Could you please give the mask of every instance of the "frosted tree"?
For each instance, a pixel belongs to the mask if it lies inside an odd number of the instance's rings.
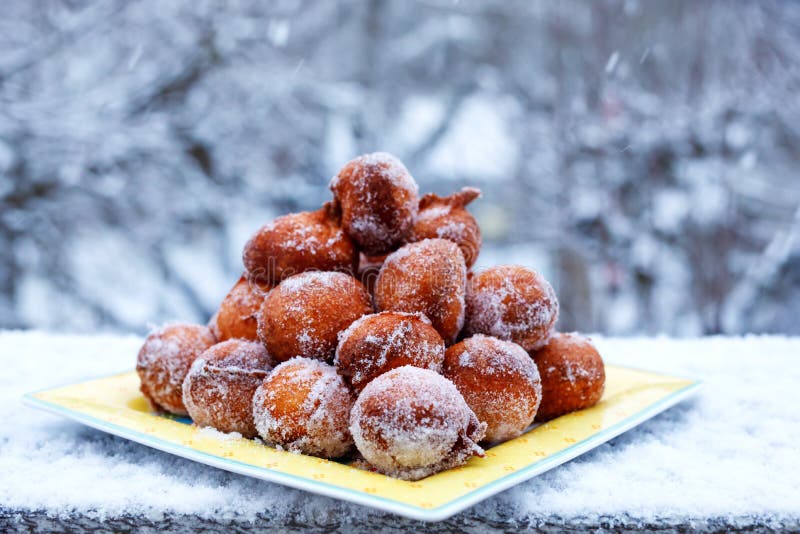
[[[402,1],[142,2],[10,2],[0,22],[0,325],[143,330],[147,321],[177,318],[205,321],[240,271],[239,251],[248,235],[269,218],[288,211],[314,208],[327,198],[326,182],[341,164],[361,151],[388,150],[404,160],[425,190],[446,193],[472,183],[486,194],[474,209],[486,233],[486,261],[523,261],[545,271],[555,282],[563,303],[561,327],[617,333],[656,332],[687,334],[757,330],[797,331],[797,282],[800,271],[797,217],[800,194],[796,173],[800,139],[797,101],[800,7],[786,2],[601,2]]]

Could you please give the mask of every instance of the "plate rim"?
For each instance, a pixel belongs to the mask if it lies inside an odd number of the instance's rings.
[[[607,428],[539,461],[490,482],[452,500],[433,508],[425,508],[292,474],[254,466],[228,458],[223,458],[198,450],[161,439],[36,397],[41,393],[84,382],[126,374],[129,370],[26,393],[22,397],[22,404],[69,419],[101,431],[174,455],[227,471],[366,506],[417,520],[429,522],[442,521],[488,498],[561,465],[603,444],[650,419],[695,394],[705,384],[701,380],[670,375],[662,375],[690,382],[686,385]],[[616,367],[658,374],[663,373],[625,366]]]

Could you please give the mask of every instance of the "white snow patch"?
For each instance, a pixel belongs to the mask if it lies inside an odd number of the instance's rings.
[[[478,505],[468,514],[489,520],[508,521],[509,515],[525,523],[556,520],[590,522],[600,517],[616,517],[635,522],[699,522],[711,518],[724,518],[728,524],[750,526],[755,520],[795,526],[799,519],[800,471],[797,455],[800,438],[800,413],[797,409],[796,383],[800,382],[800,338],[762,337],[693,339],[616,339],[591,336],[607,362],[702,378],[706,383],[698,395],[594,451]],[[55,416],[22,407],[20,397],[26,392],[133,368],[141,337],[56,335],[34,332],[0,332],[0,451],[0,507],[12,510],[42,510],[58,516],[78,512],[96,517],[111,517],[129,513],[157,516],[165,512],[193,514],[197,516],[254,519],[260,513],[272,518],[314,522],[321,516],[341,521],[366,520],[377,512],[215,469],[113,437]]]
[[[434,173],[455,178],[472,177],[478,179],[507,180],[513,176],[512,166],[516,159],[516,143],[509,125],[511,118],[514,114],[513,106],[507,100],[473,96],[467,99],[458,113],[447,133],[429,158],[430,167]]]

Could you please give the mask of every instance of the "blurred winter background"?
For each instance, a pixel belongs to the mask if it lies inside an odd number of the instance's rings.
[[[620,334],[699,334],[800,331],[800,4],[788,2],[636,1],[555,2],[438,0],[236,1],[155,1],[7,0],[0,15],[0,327],[31,327],[77,331],[143,331],[148,324],[168,319],[206,320],[240,273],[240,249],[252,231],[277,214],[314,208],[328,198],[327,181],[346,160],[365,151],[386,150],[402,158],[425,191],[446,193],[471,183],[485,194],[472,208],[483,227],[485,244],[480,263],[519,262],[541,269],[554,283],[562,301],[561,328]]]

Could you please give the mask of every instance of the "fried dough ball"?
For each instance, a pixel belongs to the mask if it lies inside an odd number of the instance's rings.
[[[417,480],[446,469],[461,465],[474,455],[483,456],[483,451],[477,443],[483,438],[486,426],[478,420],[452,382],[432,371],[411,366],[404,366],[392,370],[376,378],[366,386],[356,401],[350,417],[350,429],[357,449],[369,463],[382,473],[406,480]]]
[[[513,265],[495,266],[475,274],[468,280],[466,297],[467,315],[465,329],[466,335],[483,334],[515,342],[528,351],[538,349],[547,343],[558,317],[559,305],[553,288],[540,274],[529,268]]]
[[[285,361],[296,356],[325,360],[330,360],[334,357],[339,333],[360,317],[373,312],[370,298],[362,284],[350,275],[337,272],[306,272],[286,279],[268,293],[258,313],[258,336],[270,355],[278,361]]]
[[[445,352],[444,342],[425,315],[398,312],[382,312],[364,316],[354,322],[340,334],[335,360],[336,369],[354,389],[358,393],[374,378],[394,368],[410,365],[440,372]]]
[[[421,198],[419,205],[419,211],[414,223],[409,241],[417,241],[427,238],[441,238],[453,241],[460,247],[464,255],[467,268],[472,267],[478,257],[482,242],[481,232],[478,224],[472,214],[467,211],[465,207],[471,202],[482,195],[480,190],[472,187],[465,187],[461,191],[446,197],[441,197],[433,193],[427,194]]]
[[[333,367],[320,361],[306,358],[294,358],[277,366],[256,391],[251,402],[258,434],[269,444],[291,451],[327,458],[337,458],[345,455],[351,450],[353,442],[348,426],[349,417],[355,398],[352,392]]]
[[[252,413],[252,400],[254,392],[267,376],[274,363],[264,347],[259,343],[242,339],[231,339],[212,346],[196,358],[182,384],[183,401],[189,415],[197,426],[210,427],[226,433],[236,432],[247,438],[254,438],[257,434]]]
[[[540,376],[536,365],[526,351],[517,344],[478,334],[447,348],[442,374],[453,382],[479,420],[487,424],[485,440],[489,442],[500,442],[520,436],[532,423],[542,397]]]
[[[380,311],[399,311],[424,314],[430,319],[432,324],[448,345],[454,342],[464,323],[465,301],[466,269],[462,252],[456,244],[450,241],[441,239],[426,239],[421,241],[405,245],[387,257],[376,282],[375,293],[375,306]]]
[[[249,279],[273,285],[292,275],[310,270],[354,272],[358,261],[358,254],[353,242],[340,226],[338,210],[332,203],[327,203],[318,211],[289,214],[279,217],[256,232],[245,245],[243,252],[243,263]]]
[[[602,396],[605,384],[605,370],[602,358],[589,338],[575,333],[555,333],[544,347],[531,354],[540,371],[542,386],[542,401],[536,416],[536,421],[546,421],[574,411],[591,407],[598,403]]]
[[[364,253],[374,256],[388,253],[404,242],[410,231],[418,209],[418,185],[406,168],[396,157],[386,153],[377,152],[360,156],[347,163],[330,182],[330,188],[341,210],[343,227]]]
[[[258,340],[257,331],[257,314],[266,295],[270,289],[268,285],[251,282],[243,275],[233,287],[222,302],[212,321],[212,328],[219,342],[234,338],[239,338],[253,341]]]
[[[216,343],[216,338],[207,326],[187,324],[168,324],[150,333],[146,339],[138,354],[136,369],[141,381],[140,390],[153,409],[180,415],[188,415],[182,399],[182,384],[194,360],[202,353]]]

